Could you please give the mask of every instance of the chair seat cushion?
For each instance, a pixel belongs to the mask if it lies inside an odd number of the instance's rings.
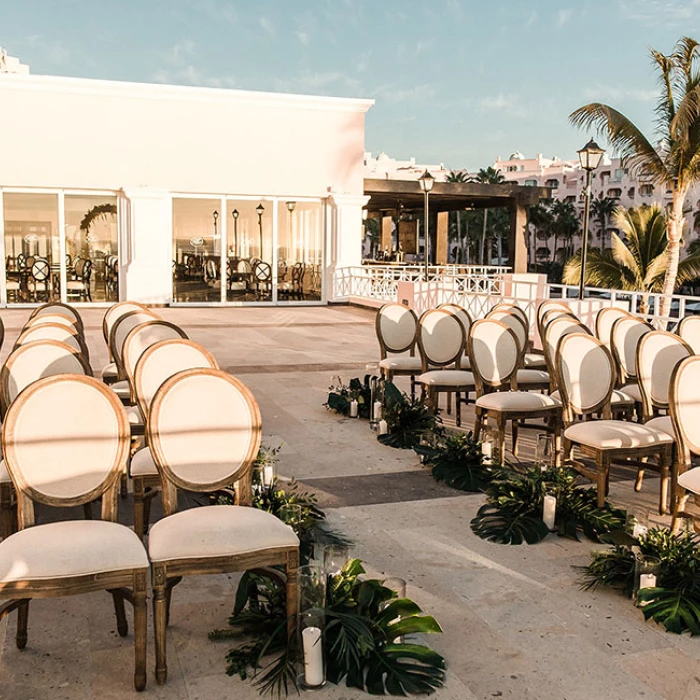
[[[157,476],[159,473],[151,452],[150,448],[146,447],[135,452],[131,459],[130,466],[130,474],[132,477],[147,476]]]
[[[518,385],[526,385],[531,384],[544,385],[549,384],[550,379],[549,375],[546,371],[535,369],[521,369],[517,371],[516,380]]]
[[[662,431],[675,439],[675,432],[672,421],[671,416],[661,416],[647,421],[644,425],[651,428]]]
[[[0,583],[28,580],[41,580],[97,574],[127,569],[147,569],[149,565],[146,550],[137,535],[129,528],[121,524],[99,520],[82,520],[78,521],[64,521],[34,526],[17,532],[0,542]]]
[[[624,392],[620,390],[613,390],[611,397],[611,406],[630,405],[630,406],[634,404],[634,400]],[[560,400],[560,394],[558,390],[552,393],[551,396]]]
[[[642,402],[642,398],[640,389],[638,384],[630,384],[623,387],[622,391],[635,402],[640,403]]]
[[[416,356],[408,356],[394,355],[381,360],[378,367],[395,372],[398,371],[415,371],[416,374],[420,373],[422,369],[422,362],[420,357]]]
[[[4,460],[0,460],[0,483],[7,483],[11,484],[12,482],[11,478],[8,471]]]
[[[144,426],[144,421],[141,412],[138,406],[127,406],[126,411],[127,417],[131,426]]]
[[[66,289],[70,291],[82,291],[87,289],[87,285],[81,281],[66,281]]]
[[[151,527],[149,538],[149,557],[153,562],[183,559],[197,559],[209,557],[231,556],[280,547],[297,547],[300,541],[292,529],[272,514],[253,507],[220,505],[199,507],[181,511],[160,520]]]
[[[561,402],[557,399],[544,394],[535,393],[524,391],[506,391],[502,392],[495,392],[479,397],[476,401],[476,406],[487,410],[506,411],[537,411],[545,409],[556,409],[561,408]]]
[[[535,353],[525,353],[524,358],[524,368],[531,369],[546,368],[546,362],[543,354]]]
[[[129,399],[131,395],[130,387],[128,381],[124,380],[121,380],[110,385],[110,387],[117,395],[121,399]]]
[[[229,283],[228,287],[230,291],[245,291],[247,287],[245,281],[235,281]]]
[[[462,370],[431,370],[417,377],[416,381],[429,387],[437,387],[441,386],[454,387],[474,387],[475,385],[473,374],[471,372]]]
[[[615,420],[596,420],[586,422],[576,423],[565,430],[565,438],[573,442],[598,449],[611,449],[638,448],[670,444],[674,439],[665,432],[655,428],[627,421]]]
[[[101,375],[103,379],[108,377],[111,378],[118,376],[118,371],[116,363],[111,363],[102,368]]]
[[[679,475],[677,481],[679,486],[695,494],[700,494],[700,467],[695,467]]]

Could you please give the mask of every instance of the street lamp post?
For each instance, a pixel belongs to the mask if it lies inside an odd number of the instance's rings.
[[[589,222],[591,191],[591,172],[597,168],[605,152],[605,151],[598,146],[592,138],[584,147],[578,151],[581,166],[586,172],[586,180],[584,194],[584,221],[582,241],[580,278],[579,287],[579,301],[584,299],[585,274],[588,248]]]
[[[429,193],[433,186],[435,178],[426,169],[425,171],[419,180],[421,188],[424,194],[424,230],[425,244],[424,248],[425,274],[425,280],[428,281],[429,267]]]
[[[261,261],[263,258],[263,238],[262,217],[264,212],[264,208],[261,202],[256,208],[256,212],[258,216],[259,232],[259,240],[260,244],[259,251]]]
[[[234,252],[234,257],[239,257],[238,233],[237,228],[237,224],[239,213],[237,209],[232,210],[232,215],[234,226],[234,243],[235,247]]]

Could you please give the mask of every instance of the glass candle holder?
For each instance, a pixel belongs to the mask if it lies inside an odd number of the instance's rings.
[[[637,594],[640,589],[656,587],[658,578],[660,573],[660,559],[656,557],[639,554],[636,558],[635,563],[635,575],[633,596],[635,601],[637,600]]]
[[[323,567],[327,576],[334,576],[340,573],[349,559],[350,551],[349,546],[333,544],[324,546],[323,561]]]
[[[497,436],[493,430],[488,429],[484,432],[481,444],[481,448],[483,463],[487,465],[498,464],[497,451]]]
[[[303,517],[301,504],[289,504],[280,507],[277,514],[278,518],[297,532],[300,528]]]
[[[626,516],[625,525],[625,532],[637,540],[648,532],[649,526],[649,515],[648,511],[628,511]]]
[[[298,679],[300,686],[306,689],[315,689],[324,687],[326,680],[324,645],[326,590],[326,577],[323,567],[316,565],[309,565],[298,568],[298,577],[300,602],[297,623],[297,630],[299,637],[299,647],[303,653],[304,668]]]
[[[258,491],[267,489],[273,485],[276,478],[276,470],[274,461],[269,463],[254,463],[252,479],[253,481],[253,488]]]
[[[554,457],[555,453],[554,436],[547,433],[537,434],[536,455],[536,461],[540,468],[544,471],[553,467],[555,462]]]

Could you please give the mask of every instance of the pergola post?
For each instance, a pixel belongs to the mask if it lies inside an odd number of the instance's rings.
[[[516,201],[509,208],[510,222],[509,245],[509,265],[514,273],[525,273],[528,269],[527,221],[527,206],[521,203]]]
[[[380,250],[391,252],[393,248],[393,237],[392,233],[393,227],[393,220],[391,216],[382,216],[381,221],[381,235]]]
[[[437,217],[435,256],[435,265],[446,265],[448,261],[448,232],[449,212],[438,212]]]

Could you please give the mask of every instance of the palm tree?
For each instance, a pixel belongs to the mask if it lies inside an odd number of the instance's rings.
[[[480,169],[473,181],[485,184],[500,184],[505,183],[505,179],[500,170],[495,169],[490,165],[485,169]],[[487,264],[486,257],[487,224],[488,216],[488,208],[483,209],[483,224],[480,251],[480,262],[482,265]]]
[[[592,200],[590,205],[592,216],[597,220],[599,228],[599,235],[601,239],[602,247],[604,247],[605,237],[605,233],[607,229],[607,224],[616,207],[615,201],[608,197],[602,196]]]
[[[661,292],[664,288],[669,242],[666,235],[668,221],[658,205],[644,206],[634,209],[617,208],[612,216],[614,224],[626,238],[626,244],[616,232],[611,234],[611,249],[593,248],[589,250],[586,264],[585,281],[587,285],[628,291]],[[700,276],[700,252],[695,252],[679,263],[676,279],[677,286]],[[579,284],[581,268],[580,250],[575,256],[569,259],[564,268],[563,279],[564,284]],[[640,308],[641,313],[648,313],[648,299],[644,296]]]
[[[665,186],[672,192],[672,201],[666,223],[668,245],[666,249],[667,264],[662,287],[663,294],[670,295],[674,291],[679,270],[682,239],[684,202],[689,187],[700,179],[700,73],[697,64],[700,53],[700,43],[685,36],[678,42],[669,56],[652,49],[651,56],[659,72],[661,92],[656,108],[656,140],[660,143],[656,148],[627,117],[610,106],[600,103],[592,103],[579,108],[570,115],[570,122],[582,128],[595,127],[606,134],[609,142],[622,158],[629,161],[630,167],[654,182]],[[671,298],[667,296],[661,302],[661,315],[669,316]]]
[[[465,171],[456,171],[452,170],[446,177],[446,182],[461,183],[466,183],[470,181]],[[456,235],[460,251],[464,251],[464,242],[461,236],[461,211],[457,209],[456,214]]]
[[[552,224],[555,239],[555,258],[557,250],[556,247],[557,238],[562,238],[565,242],[565,258],[569,257],[573,252],[573,237],[579,232],[579,222],[577,210],[572,203],[559,200],[555,200],[551,205],[550,210],[553,219]]]
[[[540,232],[545,235],[548,244],[553,231],[553,217],[551,213],[551,200],[544,200],[530,207],[528,213],[528,218],[529,224],[533,226],[535,230],[535,251],[538,247],[537,240],[537,236]]]

